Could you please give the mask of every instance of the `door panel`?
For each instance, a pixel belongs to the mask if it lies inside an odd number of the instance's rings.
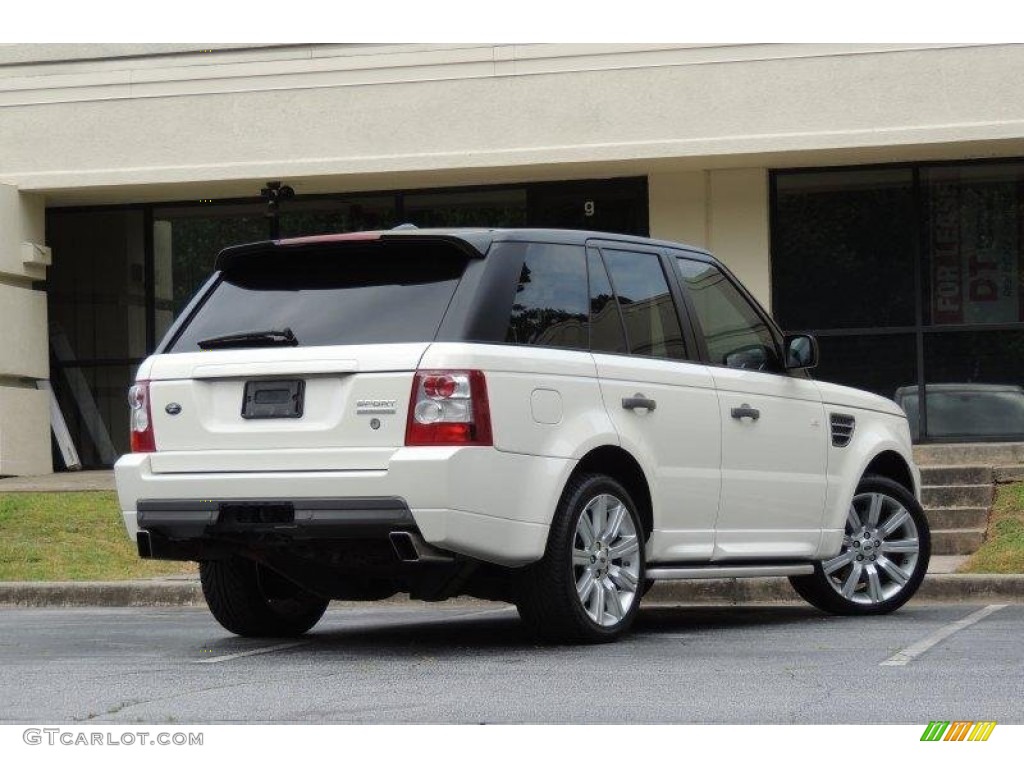
[[[712,555],[719,496],[721,428],[717,393],[708,367],[688,359],[696,354],[684,328],[664,260],[658,252],[625,249],[619,243],[590,250],[588,263],[591,295],[591,343],[605,407],[619,435],[621,446],[639,460],[650,484],[653,505],[654,531],[648,547],[648,561],[708,560]],[[626,351],[630,354],[606,354],[610,351]]]
[[[594,354],[605,407],[620,437],[622,447],[636,457],[644,469],[651,488],[654,511],[654,532],[647,554],[649,561],[707,560],[713,555],[714,525],[719,503],[721,429],[718,400],[711,374],[704,365],[630,356]],[[656,405],[653,411],[643,409],[629,410],[623,407],[622,400],[637,395],[654,400]]]
[[[714,559],[811,557],[818,549],[826,488],[827,433],[820,393],[814,381],[788,375],[782,368],[780,348],[766,317],[715,264],[681,257],[677,262],[681,284],[700,335],[718,393],[722,430],[722,488],[715,540]]]
[[[811,557],[818,548],[826,487],[827,434],[821,397],[813,381],[774,374],[717,367],[711,370],[718,389],[722,427],[722,496],[716,527],[715,559],[754,557]],[[746,406],[758,411],[758,419],[734,417],[733,410]]]

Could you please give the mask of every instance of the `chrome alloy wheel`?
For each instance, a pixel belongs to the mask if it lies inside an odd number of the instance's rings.
[[[855,495],[848,512],[841,554],[821,564],[828,583],[845,599],[860,604],[870,605],[885,602],[900,593],[913,576],[919,559],[920,545],[918,529],[912,516],[899,501],[883,493],[871,492]]]
[[[636,526],[624,503],[614,495],[602,494],[588,502],[578,519],[573,540],[572,564],[578,598],[590,619],[600,626],[613,627],[626,616],[637,597],[640,575],[640,544]]]

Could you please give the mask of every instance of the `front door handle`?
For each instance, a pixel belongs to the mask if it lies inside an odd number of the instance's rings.
[[[656,407],[656,401],[645,397],[642,394],[638,393],[631,397],[623,398],[621,402],[623,409],[630,410],[641,409],[646,409],[649,411],[654,411]]]
[[[755,421],[759,419],[760,414],[759,410],[751,407],[747,404],[744,404],[739,407],[735,407],[731,409],[731,414],[732,418],[740,420],[748,417]]]

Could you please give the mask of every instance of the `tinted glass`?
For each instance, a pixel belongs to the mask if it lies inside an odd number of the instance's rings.
[[[498,190],[480,190],[411,194],[405,196],[403,203],[403,220],[421,227],[521,227],[527,224],[527,194],[524,188]]]
[[[507,343],[563,348],[586,349],[588,344],[588,303],[585,252],[582,247],[533,244],[528,246],[518,282],[506,337]]]
[[[289,237],[371,230],[388,229],[399,223],[395,206],[395,197],[382,195],[336,200],[289,200],[282,208],[279,219],[280,237]]]
[[[89,468],[109,466],[128,449],[128,430],[124,394],[133,377],[133,366],[147,355],[145,223],[142,210],[67,211],[56,209],[47,212],[47,242],[58,256],[48,271],[47,281],[51,370],[50,381],[83,466]],[[55,467],[64,468],[62,453],[55,451]]]
[[[914,220],[913,174],[910,168],[781,174],[776,176],[772,247],[772,304],[774,317],[786,331],[844,328],[909,326],[915,323],[915,295],[914,264],[918,230]]]
[[[63,367],[52,370],[50,381],[68,427],[72,434],[79,459],[84,467],[110,466],[120,455],[129,451],[129,439],[128,410],[125,406],[125,394],[134,379],[135,367],[124,365],[79,366]],[[63,467],[63,458],[58,450],[57,455],[57,467]]]
[[[648,198],[646,177],[635,178],[562,182],[538,184],[529,187],[527,226],[563,228],[642,235],[647,236],[649,219],[647,202]]]
[[[601,352],[624,353],[628,351],[621,317],[603,261],[597,251],[588,251],[588,269],[590,289],[590,346],[593,351]]]
[[[50,328],[55,362],[59,365],[90,360],[143,359],[147,353],[145,262],[145,233],[143,212],[135,210],[70,212],[57,209],[47,213],[47,241],[56,256],[48,272],[47,282]]]
[[[1016,435],[1024,433],[1024,338],[1024,330],[943,333],[927,333],[924,338],[924,366],[926,378],[927,429],[929,437],[984,437]],[[917,389],[907,393],[913,407],[917,406]]]
[[[743,369],[767,371],[780,371],[782,367],[772,332],[752,305],[726,277],[713,265],[687,259],[677,259],[683,285],[691,300],[707,346],[709,361],[714,364]]]
[[[912,333],[888,335],[818,336],[820,362],[813,372],[814,378],[867,390],[888,398],[893,399],[898,388],[914,384],[916,379],[915,338]]]
[[[154,279],[156,338],[160,338],[212,273],[218,252],[228,246],[269,239],[269,229],[262,205],[217,206],[213,208],[178,208],[158,209],[154,212],[153,233],[154,259]]]
[[[653,253],[633,252],[609,249],[602,251],[622,313],[631,353],[663,358],[686,359],[686,352],[676,308],[658,255]]]
[[[425,244],[357,248],[321,247],[315,249],[282,251],[245,260],[225,274],[169,351],[175,352],[196,351],[200,340],[229,334],[290,328],[302,346],[428,341],[434,338],[466,264],[466,257],[453,249]]]

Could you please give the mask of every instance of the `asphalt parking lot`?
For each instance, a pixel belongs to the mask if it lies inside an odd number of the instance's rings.
[[[867,619],[831,617],[798,605],[711,607],[644,607],[632,635],[618,644],[590,647],[539,646],[523,633],[514,610],[498,604],[454,603],[432,606],[409,602],[334,606],[311,634],[291,641],[241,639],[224,632],[202,608],[0,609],[0,721],[10,723],[405,722],[654,723],[923,723],[937,719],[996,720],[1002,723],[1024,723],[1024,604],[977,614],[985,605],[914,603],[894,615]]]

